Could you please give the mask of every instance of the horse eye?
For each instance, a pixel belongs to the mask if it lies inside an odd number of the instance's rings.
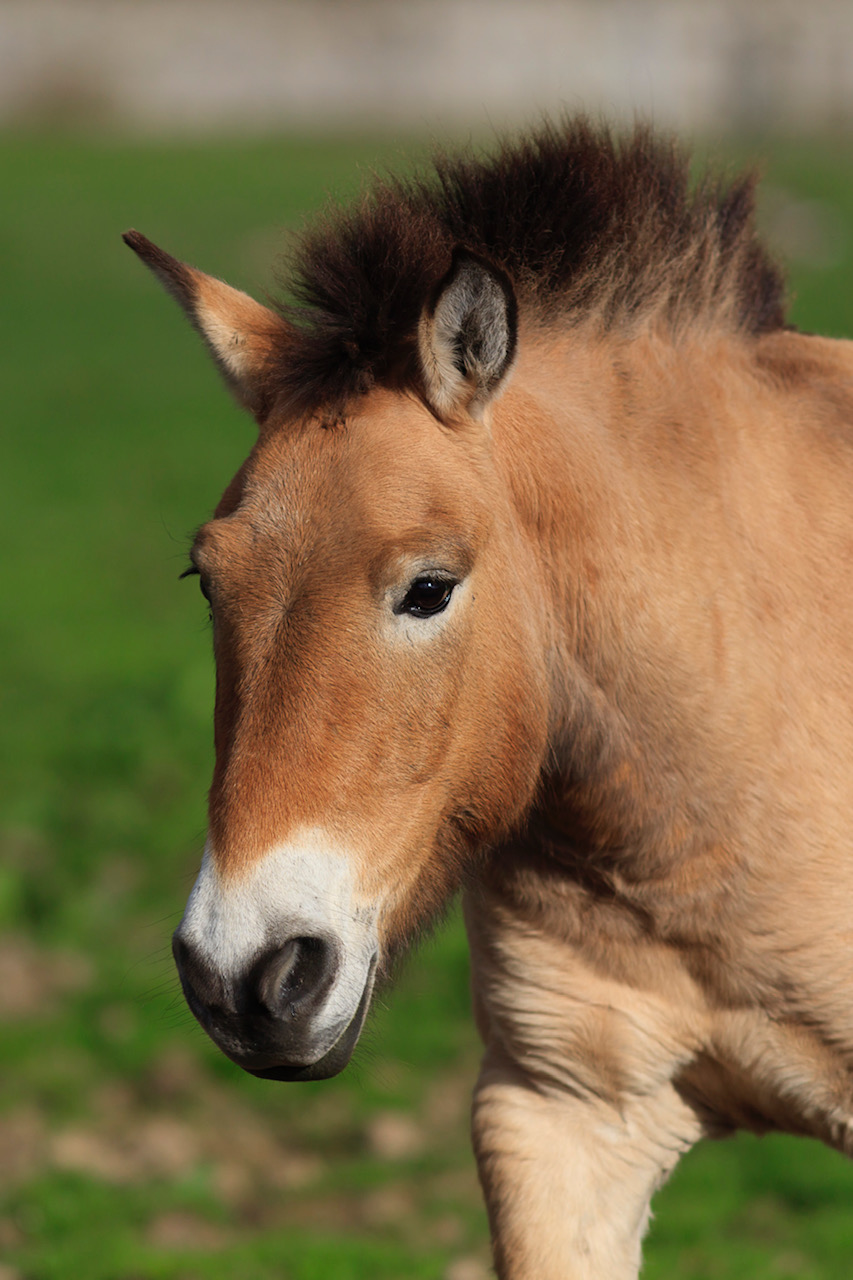
[[[401,613],[407,613],[415,617],[428,617],[441,612],[447,607],[456,583],[452,580],[430,575],[424,575],[413,582],[397,611]]]
[[[203,578],[198,568],[194,565],[191,565],[179,575],[180,580],[190,576],[198,576],[200,589],[204,598],[210,603],[210,597]]]

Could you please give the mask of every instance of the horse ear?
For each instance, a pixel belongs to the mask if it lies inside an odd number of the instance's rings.
[[[517,338],[517,305],[512,284],[504,272],[467,250],[458,247],[454,250],[450,270],[438,286],[420,321],[418,336],[419,353],[427,397],[441,417],[465,409],[474,417],[481,417],[486,406],[497,394],[505,380],[515,353]]]
[[[204,340],[223,376],[240,404],[262,422],[271,408],[272,393],[269,376],[276,358],[289,341],[289,327],[282,318],[244,293],[172,257],[134,229],[123,234],[125,242],[155,274],[167,290],[178,302]]]

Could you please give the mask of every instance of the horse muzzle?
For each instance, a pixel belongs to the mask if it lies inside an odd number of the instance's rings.
[[[243,1068],[263,1078],[286,1080],[321,1079],[341,1072],[351,1057],[370,1005],[379,950],[376,907],[357,898],[352,858],[323,833],[311,831],[270,851],[239,877],[223,875],[208,848],[182,921],[173,938],[173,951],[187,1003],[206,1032],[226,1055]]]
[[[225,976],[216,971],[200,951],[182,937],[180,928],[173,937],[173,952],[187,1004],[205,1031],[230,1059],[259,1078],[287,1081],[322,1079],[338,1074],[349,1062],[369,1008],[376,967],[375,953],[362,974],[347,973],[341,947],[335,938],[299,935],[262,952],[242,974]]]

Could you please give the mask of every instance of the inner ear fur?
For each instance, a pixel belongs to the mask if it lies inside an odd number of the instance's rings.
[[[473,416],[480,417],[487,404],[496,396],[505,380],[515,354],[517,339],[517,304],[512,283],[503,271],[461,246],[454,250],[450,270],[437,287],[421,318],[418,333],[418,349],[427,398],[440,417],[465,409]]]
[[[123,239],[152,271],[181,307],[205,342],[226,382],[240,404],[262,423],[271,408],[271,371],[289,341],[289,327],[281,317],[243,292],[174,258],[134,229],[124,233]]]

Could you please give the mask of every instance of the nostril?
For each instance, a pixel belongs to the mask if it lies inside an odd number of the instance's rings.
[[[326,939],[315,937],[296,937],[289,940],[278,950],[263,960],[257,975],[257,992],[262,1004],[275,1016],[280,1017],[288,1012],[293,1016],[320,1003],[331,988],[338,970],[337,948]]]
[[[296,990],[304,980],[299,974],[302,947],[300,939],[295,938],[290,940],[278,951],[264,960],[258,980],[258,994],[263,1005],[273,1012],[277,1013],[288,992]]]

